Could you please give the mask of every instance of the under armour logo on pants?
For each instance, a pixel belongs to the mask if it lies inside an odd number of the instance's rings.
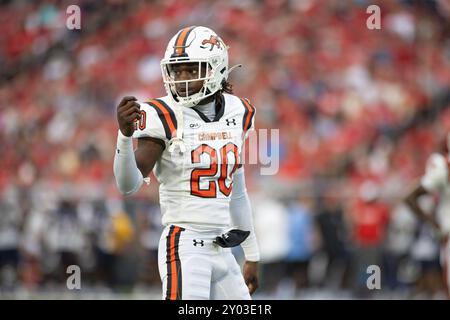
[[[198,240],[193,239],[194,246],[195,246],[199,245],[203,247],[204,245],[204,240],[196,241]]]

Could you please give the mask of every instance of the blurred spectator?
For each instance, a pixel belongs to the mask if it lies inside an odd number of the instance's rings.
[[[373,264],[381,268],[382,264],[382,247],[384,240],[389,217],[389,209],[379,198],[379,188],[373,181],[366,181],[361,185],[359,197],[355,200],[355,204],[351,207],[350,212],[354,246],[355,272],[356,278],[354,284],[359,291],[364,294],[368,292],[366,283],[368,275],[367,268]]]
[[[12,290],[16,284],[18,273],[19,259],[20,261],[19,251],[21,232],[22,214],[18,206],[14,203],[13,199],[19,195],[8,193],[0,203],[0,284],[0,288],[6,290]]]
[[[256,197],[252,197],[253,209],[255,213],[255,231],[257,235],[260,249],[261,267],[261,287],[270,292],[275,292],[280,281],[283,277],[286,270],[285,260],[287,256],[289,248],[289,234],[288,215],[287,208],[273,199],[259,195]]]
[[[317,216],[317,223],[320,229],[322,238],[322,245],[327,257],[327,265],[325,275],[323,282],[324,286],[336,289],[348,287],[349,283],[350,265],[351,261],[350,242],[348,229],[349,227],[344,215],[342,207],[338,199],[330,194],[322,199],[319,212]]]
[[[319,240],[317,231],[314,223],[313,210],[313,198],[303,198],[296,202],[292,202],[288,207],[288,228],[289,238],[287,256],[286,255],[287,266],[286,275],[292,278],[296,290],[309,287],[310,283],[308,274],[309,264],[311,258],[317,249]]]
[[[386,281],[386,285],[392,290],[401,289],[406,290],[414,281],[413,275],[409,274],[406,269],[409,265],[411,261],[410,253],[414,242],[417,225],[416,219],[404,204],[400,204],[392,210],[390,223],[388,227],[386,239],[383,268],[384,272],[384,278]]]

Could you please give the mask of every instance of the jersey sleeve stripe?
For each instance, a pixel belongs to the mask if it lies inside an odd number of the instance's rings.
[[[240,99],[245,108],[244,116],[243,121],[243,131],[246,132],[251,126],[253,117],[255,113],[255,108],[249,103],[247,99],[242,99],[243,98]]]
[[[165,132],[166,138],[169,140],[176,135],[177,121],[173,110],[169,107],[162,101],[157,99],[153,99],[148,102],[149,105],[153,107],[156,111],[163,125]]]

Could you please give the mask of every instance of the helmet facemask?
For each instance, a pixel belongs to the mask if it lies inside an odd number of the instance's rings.
[[[165,59],[161,60],[161,66],[164,84],[167,92],[170,92],[176,104],[186,107],[192,107],[196,105],[202,100],[214,94],[221,89],[220,83],[224,76],[224,72],[227,72],[226,68],[219,69],[221,65],[220,61],[220,57],[213,57],[201,59],[190,59],[185,57]],[[190,64],[189,68],[192,72],[190,79],[177,80],[177,69],[179,64]],[[193,83],[198,81],[203,81],[203,84],[199,91],[195,92],[188,92],[192,90]],[[195,67],[191,68],[193,64]]]

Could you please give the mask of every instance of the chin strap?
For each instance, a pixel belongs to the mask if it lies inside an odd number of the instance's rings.
[[[186,149],[183,139],[183,135],[184,119],[183,112],[180,106],[176,105],[174,108],[175,115],[177,120],[177,125],[176,136],[172,138],[169,142],[169,146],[168,151],[171,153],[175,151],[178,147],[180,153],[185,153]]]

